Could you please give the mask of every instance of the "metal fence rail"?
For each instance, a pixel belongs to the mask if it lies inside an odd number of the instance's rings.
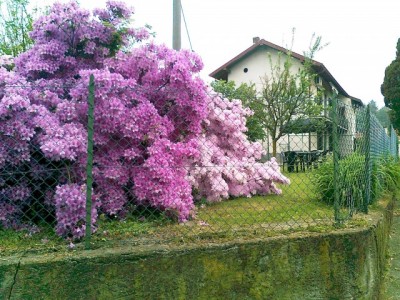
[[[50,227],[66,239],[82,238],[86,239],[86,248],[90,248],[92,228],[96,237],[109,236],[110,228],[119,224],[131,239],[150,240],[175,239],[201,239],[216,236],[220,237],[309,228],[313,226],[343,223],[358,212],[368,213],[368,206],[379,197],[374,171],[383,157],[398,157],[398,138],[393,128],[385,129],[367,107],[356,108],[333,98],[330,116],[326,118],[320,127],[305,127],[283,138],[288,150],[277,154],[277,160],[268,161],[232,156],[229,163],[218,158],[229,156],[228,146],[217,143],[218,128],[206,128],[196,141],[201,157],[184,164],[176,163],[172,156],[159,156],[151,150],[153,124],[146,124],[146,117],[140,120],[143,124],[129,124],[112,132],[107,132],[96,108],[99,95],[115,89],[122,91],[130,87],[104,87],[92,78],[86,93],[89,105],[79,102],[76,107],[87,112],[81,120],[71,116],[73,112],[65,111],[63,132],[52,131],[47,122],[52,115],[41,114],[37,111],[33,114],[35,125],[30,124],[32,112],[23,107],[16,109],[10,106],[0,119],[0,230],[19,230],[24,228],[31,232],[41,231]],[[282,174],[292,183],[264,185],[268,174],[278,174],[279,161]],[[135,144],[125,131],[134,130],[143,125],[148,126],[149,133]],[[166,133],[176,139],[162,149],[168,151],[183,151],[182,155],[189,155],[177,146],[185,138],[172,133]],[[67,151],[84,146],[87,152],[56,157],[60,147]],[[192,189],[192,198],[169,204],[168,194],[176,200],[185,190]],[[139,190],[146,181],[146,175],[149,181],[157,180],[158,191],[146,189],[146,193]],[[190,217],[180,221],[176,210],[183,209],[181,205],[189,205]],[[72,87],[37,87],[51,99],[52,91]],[[3,86],[4,93],[19,93],[25,86]],[[109,122],[118,117],[119,110],[109,104]],[[172,113],[167,106],[160,107],[152,103],[162,116]],[[176,183],[176,189],[166,191],[168,180],[183,180]],[[75,136],[70,124],[78,124],[84,133]],[[203,179],[193,183],[189,177],[190,171]],[[12,127],[12,123],[24,119],[26,127]],[[155,158],[159,162],[151,168],[145,163]],[[185,127],[184,120],[174,119],[175,125]],[[27,137],[22,134],[30,127],[34,129]],[[234,147],[250,147],[247,141]],[[248,196],[256,189],[264,194]],[[160,203],[154,197],[155,193],[159,195]],[[251,168],[253,176],[246,177]],[[207,131],[216,133],[207,137]],[[145,199],[150,194],[154,200]],[[222,109],[214,117],[218,119]],[[208,193],[203,193],[201,189],[208,189]],[[208,176],[213,176],[214,181],[210,181]],[[55,138],[59,134],[59,144]],[[127,159],[132,154],[135,159]]]

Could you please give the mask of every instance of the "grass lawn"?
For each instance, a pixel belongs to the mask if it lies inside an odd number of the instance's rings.
[[[196,205],[197,215],[195,219],[185,223],[179,224],[161,216],[149,216],[145,218],[129,217],[123,221],[109,220],[100,216],[97,232],[92,237],[93,248],[117,246],[126,243],[134,245],[174,242],[226,240],[235,238],[253,238],[259,236],[270,236],[299,231],[325,231],[333,229],[334,212],[332,207],[320,202],[316,198],[310,179],[310,172],[304,173],[292,173],[284,174],[292,180],[290,185],[279,186],[283,191],[282,195],[257,196],[250,198],[241,197],[216,203],[205,203]],[[39,233],[31,233],[24,231],[0,230],[0,256],[21,253],[28,251],[41,252],[66,251],[83,248],[83,243],[75,243],[74,245],[56,236],[52,228],[43,228]]]
[[[333,212],[332,208],[318,201],[311,186],[309,173],[290,173],[285,175],[291,179],[291,184],[279,186],[283,192],[279,195],[256,196],[251,198],[242,197],[221,202],[208,204],[198,212],[198,218],[214,226],[223,228],[227,226],[249,226],[266,223],[277,224],[277,223],[304,222],[329,218],[333,217]]]

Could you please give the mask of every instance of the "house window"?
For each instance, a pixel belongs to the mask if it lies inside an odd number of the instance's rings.
[[[325,150],[324,147],[324,138],[326,138],[326,137],[323,133],[319,132],[317,132],[317,149],[320,150]]]
[[[340,106],[339,109],[338,113],[339,117],[344,117],[345,115],[345,107],[344,106]]]
[[[248,68],[244,68],[243,71],[245,73],[249,72],[248,71]]]

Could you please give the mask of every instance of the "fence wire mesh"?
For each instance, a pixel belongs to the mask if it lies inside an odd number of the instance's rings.
[[[277,153],[271,153],[273,148],[270,140],[251,142],[246,138],[245,118],[248,114],[239,101],[229,101],[208,91],[207,114],[199,125],[192,121],[197,112],[190,109],[191,95],[183,95],[171,88],[162,92],[169,95],[168,99],[158,97],[159,90],[144,90],[110,84],[108,80],[95,79],[93,123],[88,125],[89,84],[48,86],[8,85],[4,82],[0,87],[0,229],[4,238],[22,230],[30,236],[38,234],[40,243],[45,248],[49,238],[56,235],[71,241],[86,237],[86,243],[129,239],[138,243],[211,239],[238,236],[244,237],[274,234],[343,222],[359,211],[368,212],[368,207],[379,195],[376,187],[380,179],[373,174],[381,157],[398,157],[397,136],[393,128],[385,129],[366,107],[356,107],[334,98],[322,115],[307,119],[288,129],[277,142]],[[93,153],[87,144],[93,135]],[[88,163],[93,155],[92,170]],[[91,239],[89,227],[94,233]]]
[[[337,131],[337,145],[333,145],[336,150],[337,167],[335,170],[337,178],[335,185],[335,219],[339,223],[351,218],[354,213],[361,211],[367,213],[368,211],[368,205],[375,201],[382,195],[384,188],[382,184],[384,180],[381,170],[383,164],[390,158],[397,158],[398,154],[397,143],[397,136],[393,128],[384,128],[375,115],[371,113],[369,106],[365,107],[358,107],[354,108],[341,102],[336,99],[337,104],[336,113],[333,121],[345,125],[339,125]]]

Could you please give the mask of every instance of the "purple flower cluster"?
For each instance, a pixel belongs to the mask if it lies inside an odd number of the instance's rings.
[[[160,139],[148,149],[149,157],[145,162],[142,168],[138,168],[134,173],[135,191],[139,204],[149,204],[166,211],[179,219],[179,221],[187,221],[194,207],[192,195],[192,187],[186,178],[187,172],[185,166],[189,164],[186,160],[197,155],[197,144],[193,141],[186,143],[173,143],[166,139]]]
[[[85,233],[86,224],[85,220],[86,216],[86,185],[79,186],[78,184],[67,184],[69,185],[57,186],[55,193],[55,202],[57,222],[56,233],[61,236],[79,238],[83,237]],[[96,223],[97,213],[96,205],[92,205],[92,224]],[[93,230],[95,227],[93,224]]]
[[[8,227],[16,227],[21,225],[19,221],[21,217],[22,212],[20,208],[26,205],[31,192],[27,184],[22,182],[17,185],[11,186],[5,186],[0,183],[0,225]]]
[[[14,85],[26,85],[27,83],[23,78],[11,72],[7,72],[4,68],[0,68],[0,131],[1,135],[0,152],[0,168],[5,167],[6,164],[16,165],[29,160],[30,156],[29,149],[29,145],[35,133],[35,126],[31,114],[27,111],[31,104],[29,98],[29,90],[12,87]]]

